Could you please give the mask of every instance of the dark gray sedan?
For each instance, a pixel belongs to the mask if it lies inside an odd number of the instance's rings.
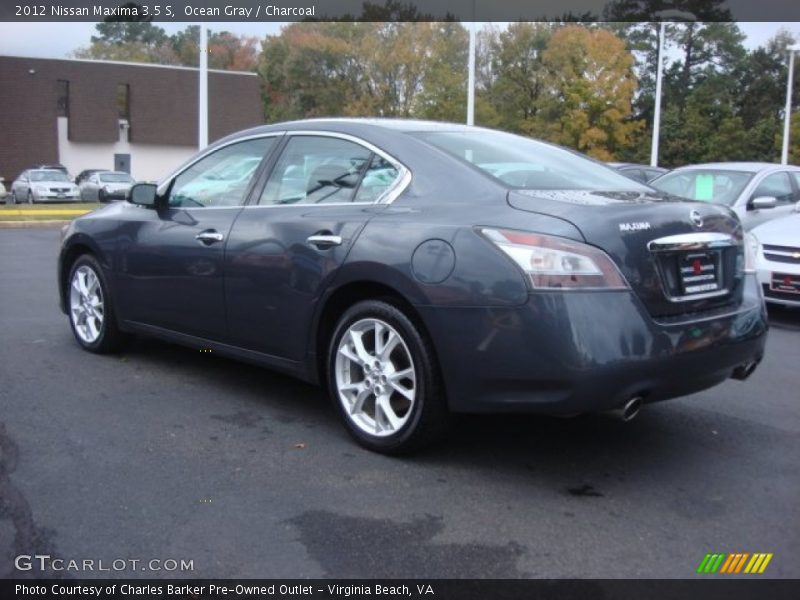
[[[702,390],[730,378],[746,378],[762,358],[767,329],[763,298],[754,273],[752,250],[734,213],[726,207],[669,198],[570,151],[514,135],[460,125],[388,120],[316,120],[280,124],[248,130],[221,140],[186,163],[159,185],[136,184],[129,201],[110,205],[74,221],[65,229],[58,274],[61,302],[79,345],[93,353],[113,350],[127,332],[148,335],[271,367],[326,387],[350,433],[365,447],[388,453],[406,452],[441,436],[452,412],[531,412],[566,415],[609,410],[628,421],[645,404]],[[252,163],[260,162],[246,179],[227,178],[224,185],[208,185],[209,175]]]

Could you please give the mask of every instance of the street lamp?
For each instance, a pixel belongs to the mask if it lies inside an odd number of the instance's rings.
[[[467,125],[474,126],[475,79],[475,75],[476,31],[475,32],[476,25],[475,21],[476,15],[476,0],[472,1],[472,15],[469,32],[468,71],[468,83],[467,114]]]
[[[653,131],[651,145],[651,157],[650,164],[655,167],[658,166],[658,159],[660,128],[661,106],[661,97],[663,73],[663,56],[666,21],[674,20],[691,21],[697,21],[696,16],[690,12],[672,9],[667,9],[653,13],[660,21],[659,35],[658,39],[657,70],[654,116],[653,125]]]
[[[786,47],[789,54],[788,77],[787,86],[783,136],[782,145],[781,164],[785,166],[788,162],[788,155],[791,119],[792,99],[793,76],[794,58],[795,53],[800,51],[800,43]]]

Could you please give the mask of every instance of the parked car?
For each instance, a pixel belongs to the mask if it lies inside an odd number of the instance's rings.
[[[135,181],[128,173],[117,171],[100,171],[91,174],[79,185],[81,197],[84,202],[108,202],[114,200],[124,200]]]
[[[721,204],[732,208],[740,218],[747,231],[766,221],[790,214],[794,206],[800,199],[800,167],[754,162],[729,162],[695,165],[678,168],[652,181],[648,184],[661,191],[688,199]]]
[[[608,165],[627,177],[642,183],[647,183],[660,176],[668,172],[668,169],[647,165],[643,165],[631,163],[617,162],[609,162]]]
[[[2,177],[0,177],[0,200],[6,200],[7,196],[7,192],[5,186],[5,179]]]
[[[76,201],[80,199],[80,195],[78,187],[70,181],[67,175],[62,170],[42,169],[25,170],[12,184],[11,191],[11,199],[13,204],[25,201],[29,203],[55,201],[65,201],[69,200]]]
[[[64,232],[58,272],[61,305],[79,345],[89,352],[110,352],[127,332],[144,334],[264,365],[326,386],[349,434],[369,449],[389,453],[405,452],[439,438],[451,412],[528,412],[567,415],[608,410],[627,421],[645,404],[692,393],[733,378],[746,379],[762,358],[767,331],[766,310],[739,219],[728,207],[667,197],[596,162],[556,146],[488,129],[420,121],[332,119],[275,124],[231,135],[198,154],[160,184],[134,184],[129,202],[115,203],[72,221]],[[238,182],[210,197],[186,193],[221,165],[247,164],[260,160],[243,189]]]
[[[800,308],[800,203],[795,208],[794,213],[765,223],[753,229],[753,234],[757,244],[757,274],[762,286],[766,302]]]
[[[108,169],[85,169],[78,174],[75,178],[74,182],[80,186],[80,184],[93,174],[104,171],[108,171]]]

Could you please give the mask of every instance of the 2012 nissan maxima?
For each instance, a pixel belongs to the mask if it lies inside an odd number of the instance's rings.
[[[387,453],[407,452],[439,437],[451,412],[524,412],[566,415],[612,410],[629,420],[641,405],[706,389],[730,378],[747,378],[762,358],[767,330],[764,300],[753,270],[753,249],[735,214],[727,207],[666,196],[566,149],[493,130],[420,121],[328,119],[278,124],[251,129],[222,139],[187,162],[159,185],[136,184],[128,201],[107,206],[75,220],[65,229],[58,268],[61,306],[81,347],[96,354],[113,350],[127,332],[148,335],[256,363],[323,385],[329,392],[348,431],[365,447]],[[251,165],[258,162],[248,177],[209,187],[200,185],[207,174]]]

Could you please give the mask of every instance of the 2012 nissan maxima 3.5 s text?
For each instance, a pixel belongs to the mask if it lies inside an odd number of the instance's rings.
[[[726,207],[671,198],[567,149],[496,131],[450,124],[413,121],[329,119],[276,124],[233,134],[202,151],[159,185],[136,184],[128,199],[78,218],[65,229],[58,269],[60,300],[79,345],[98,354],[116,348],[125,333],[145,334],[264,365],[325,386],[349,431],[365,447],[388,453],[406,452],[439,437],[450,413],[520,411],[561,415],[613,410],[630,419],[641,405],[699,391],[731,378],[745,379],[761,360],[768,328],[762,294],[753,270],[753,249],[734,213]],[[245,174],[210,181],[208,173]]]

